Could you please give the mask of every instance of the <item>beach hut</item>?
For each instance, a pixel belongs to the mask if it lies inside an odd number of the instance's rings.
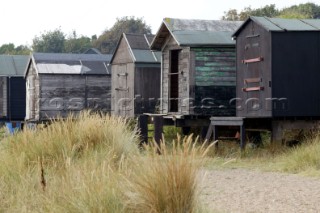
[[[235,42],[230,38],[234,31],[239,27],[242,22],[234,21],[182,19],[164,18],[159,29],[154,38],[151,44],[151,49],[161,51],[162,55],[161,86],[161,94],[160,113],[175,116],[173,117],[195,120],[203,118],[207,121],[209,116],[213,115],[222,116],[230,116],[235,115],[235,103],[233,100],[236,94],[236,64]]]
[[[33,53],[29,61],[25,72],[26,86],[26,121],[33,122],[45,121],[59,117],[65,118],[68,114],[72,113],[76,114],[85,109],[89,109],[105,113],[109,113],[111,109],[111,71],[108,65],[112,55],[92,54],[71,54],[49,53]]]
[[[161,56],[159,51],[150,51],[150,43],[154,37],[153,35],[124,33],[120,38],[110,63],[112,67],[112,112],[116,115],[128,117],[135,117],[144,113],[156,113],[157,111],[156,107],[159,102],[160,94],[160,78]]]
[[[23,121],[25,117],[26,97],[26,89],[24,77],[24,72],[28,62],[30,56],[16,55],[0,55],[0,120],[8,122],[15,121]]]
[[[237,116],[249,118],[290,118],[301,119],[320,118],[320,86],[319,82],[320,76],[320,20],[302,19],[287,19],[260,17],[249,17],[243,24],[232,36],[236,39],[237,51]]]

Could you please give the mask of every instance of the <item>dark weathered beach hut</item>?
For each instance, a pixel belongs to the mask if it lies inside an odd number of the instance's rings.
[[[26,97],[26,89],[24,77],[24,72],[26,67],[29,60],[29,56],[15,55],[0,55],[0,121],[23,121],[25,117]]]
[[[320,20],[294,19],[287,19],[260,17],[249,17],[243,24],[232,36],[236,39],[237,51],[237,116],[241,116],[249,118],[293,118],[320,117],[320,86],[319,82],[320,76]]]
[[[161,56],[160,52],[150,50],[150,43],[154,37],[153,35],[137,34],[133,34],[123,33],[120,39],[110,62],[112,69],[112,112],[116,115],[132,117],[146,113],[156,113],[156,108],[160,95],[160,78]]]
[[[108,65],[112,55],[92,54],[69,54],[47,53],[33,53],[29,61],[25,74],[27,92],[26,99],[26,121],[33,122],[43,121],[58,117],[65,117],[70,113],[77,113],[84,109],[96,110],[105,113],[111,112],[111,71]]]
[[[158,50],[162,52],[161,94],[160,113],[177,116],[211,116],[209,115],[224,116],[235,115],[235,105],[232,101],[236,94],[235,88],[236,82],[236,66],[235,41],[232,40],[231,36],[235,30],[239,27],[242,22],[230,21],[200,20],[164,18],[162,23],[151,44],[151,50]]]

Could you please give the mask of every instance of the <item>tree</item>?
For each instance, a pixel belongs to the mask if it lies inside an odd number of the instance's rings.
[[[98,38],[94,43],[94,47],[95,47],[101,51],[101,53],[105,53],[112,54],[122,33],[138,33],[151,34],[151,30],[150,26],[148,26],[142,18],[129,17],[125,16],[127,17],[117,18],[117,19],[116,23],[109,29],[105,30]]]
[[[0,48],[0,54],[15,55],[29,55],[31,51],[29,47],[24,45],[20,45],[16,47],[15,46],[13,43],[9,43],[7,44],[3,44]]]
[[[226,15],[221,18],[224,20],[240,20],[244,21],[245,20],[250,16],[259,16],[274,17],[279,15],[279,11],[276,9],[275,4],[271,4],[257,9],[251,9],[251,7],[247,7],[243,9],[240,13],[237,13],[237,10],[233,9],[228,10],[230,11],[224,12]]]
[[[83,36],[78,37],[76,31],[73,31],[71,35],[67,38],[64,44],[64,52],[71,53],[82,53],[93,46],[92,45],[91,39],[89,37]]]
[[[226,20],[235,21],[241,20],[238,18],[240,18],[238,13],[236,9],[231,9],[228,11],[223,13],[225,14],[222,18],[222,20]]]
[[[320,17],[320,6],[317,5],[313,3],[305,3],[307,4],[302,4],[296,5],[286,8],[284,8],[279,16],[279,17],[284,18],[298,18],[315,19],[319,19]]]
[[[32,50],[36,52],[58,53],[60,53],[64,51],[65,35],[61,30],[62,29],[56,29],[53,31],[46,32],[38,36],[37,36],[33,39]]]
[[[267,6],[256,9],[251,9],[251,7],[248,7],[244,8],[239,14],[236,9],[231,9],[228,11],[223,13],[226,14],[221,18],[224,20],[245,20],[250,16],[264,16],[268,17],[291,18],[297,18],[304,19],[302,18],[315,19],[320,18],[320,6],[317,5],[313,3],[306,3],[304,4],[294,5],[290,7],[279,10],[275,7],[275,4],[265,5]]]

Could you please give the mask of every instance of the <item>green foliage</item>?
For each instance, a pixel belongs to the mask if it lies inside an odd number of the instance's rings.
[[[148,26],[142,18],[128,17],[126,16],[121,18],[117,18],[117,20],[115,24],[109,29],[105,30],[105,32],[101,35],[98,38],[94,43],[94,47],[98,49],[103,53],[107,53],[111,54],[114,50],[120,37],[123,33],[138,33],[151,34],[151,30],[150,26]]]
[[[90,38],[85,36],[80,36],[79,38],[76,32],[77,31],[73,31],[71,35],[67,38],[64,44],[64,52],[69,53],[82,53],[91,48],[92,47],[92,43]]]
[[[58,53],[62,53],[64,51],[65,35],[61,30],[62,29],[54,29],[56,30],[46,32],[40,35],[41,36],[37,36],[33,39],[32,50],[36,52]]]
[[[16,47],[15,46],[13,43],[9,43],[7,44],[3,44],[0,48],[0,54],[13,55],[29,55],[31,51],[30,48],[24,45],[20,45]]]
[[[92,47],[92,42],[90,38],[85,36],[78,36],[75,30],[67,37],[66,36],[61,30],[62,29],[56,29],[53,31],[46,32],[38,36],[36,36],[33,40],[33,46],[32,44],[33,51],[37,52],[56,53],[82,53],[86,51],[88,49]]]
[[[228,11],[223,13],[226,14],[221,18],[224,20],[245,20],[250,16],[264,16],[268,17],[291,18],[308,18],[313,19],[320,18],[320,6],[313,3],[304,3],[306,4],[302,4],[296,5],[280,10],[276,8],[275,4],[266,5],[266,6],[256,9],[252,9],[251,7],[247,7],[242,10],[242,11],[238,13],[236,9],[231,9]]]
[[[307,4],[302,4],[296,5],[283,9],[279,17],[284,18],[298,18],[315,19],[320,18],[320,6],[317,5],[313,3],[305,3]]]

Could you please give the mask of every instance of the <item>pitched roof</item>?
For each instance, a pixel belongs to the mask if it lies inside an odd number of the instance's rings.
[[[111,60],[110,63],[112,63],[113,59],[122,39],[126,39],[125,40],[129,48],[130,54],[132,58],[132,61],[136,63],[160,63],[161,59],[161,53],[157,51],[151,51],[150,48],[150,43],[154,37],[154,35],[138,34],[127,33],[123,33],[119,40],[118,44]]]
[[[204,46],[227,45],[235,45],[235,42],[231,38],[232,33],[243,23],[240,21],[208,20],[182,19],[164,18],[160,27],[156,35],[151,44],[151,49],[160,50],[165,41],[167,37],[171,34],[179,46]]]
[[[37,73],[48,74],[111,74],[110,66],[108,65],[111,57],[111,55],[97,54],[79,54],[57,53],[33,53],[30,62],[30,64],[32,60],[36,67]]]
[[[21,55],[0,55],[0,76],[23,76],[28,63],[30,57],[29,56]]]
[[[96,48],[90,48],[88,49],[82,53],[86,54],[103,54]]]
[[[242,29],[246,26],[249,21],[253,21],[268,31],[286,32],[287,31],[320,31],[320,19],[287,19],[277,18],[259,17],[251,16],[237,29],[233,35],[233,37],[236,37]]]

